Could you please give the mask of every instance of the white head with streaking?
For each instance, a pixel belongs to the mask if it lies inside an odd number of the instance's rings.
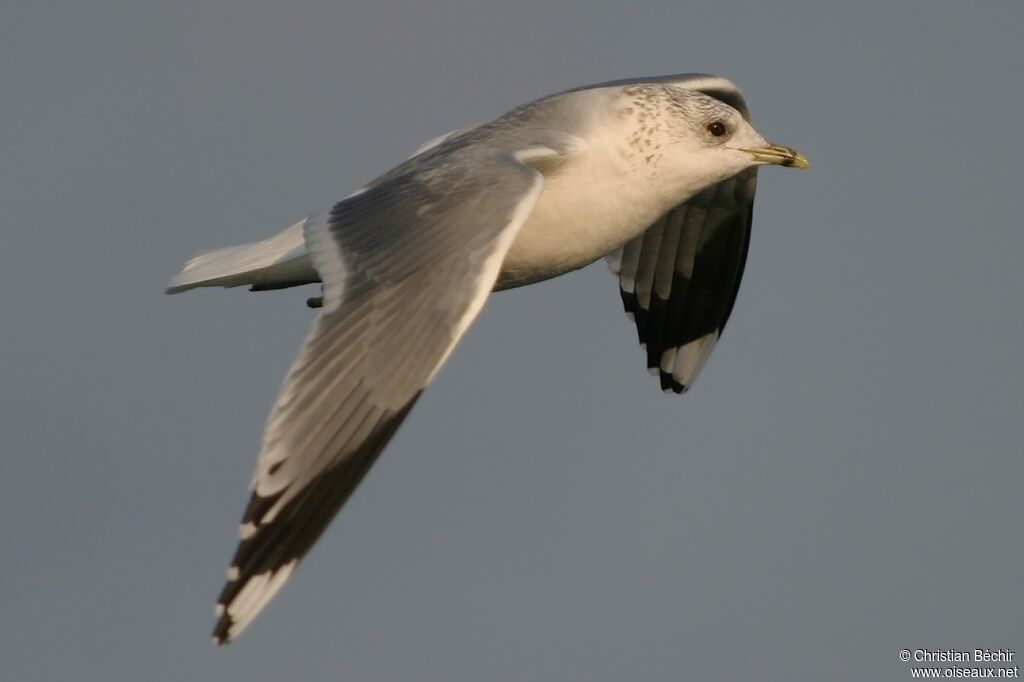
[[[270,414],[240,531],[241,538],[218,602],[214,640],[225,644],[246,628],[283,584],[361,480],[494,289],[509,289],[563,274],[604,257],[619,278],[621,298],[637,326],[649,367],[666,391],[682,392],[691,387],[722,331],[734,304],[747,252],[757,166],[768,164],[807,168],[807,159],[792,149],[769,144],[751,125],[743,96],[731,82],[715,76],[685,74],[605,83],[567,91],[526,104],[488,123],[437,138],[407,160],[324,212],[310,216],[270,239],[198,255],[170,282],[169,294],[204,286],[248,286],[257,291],[321,282],[323,297],[309,302],[321,310]]]
[[[669,139],[675,142],[661,155],[666,161],[671,160],[675,172],[684,177],[698,178],[706,186],[723,180],[753,165],[776,164],[803,167],[807,165],[806,159],[791,149],[770,145],[734,107],[702,92],[682,87],[668,86],[660,88],[635,86],[625,89],[624,93],[638,103],[656,102],[654,107],[641,108],[637,115],[641,120],[646,112],[650,116],[657,116],[660,109],[668,110],[669,114],[645,126],[642,120],[634,139],[638,143],[642,138],[646,145],[645,152],[656,152],[651,147],[651,136],[644,137],[643,130],[657,129],[663,123],[669,130]]]

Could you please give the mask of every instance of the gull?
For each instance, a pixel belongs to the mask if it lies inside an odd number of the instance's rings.
[[[168,294],[205,286],[245,286],[260,291],[320,282],[323,295],[308,302],[320,310],[269,414],[234,557],[216,607],[215,643],[224,644],[236,638],[275,595],[360,482],[494,291],[515,288],[562,275],[605,257],[617,277],[624,308],[635,321],[650,371],[659,377],[662,390],[682,393],[692,385],[721,335],[734,304],[748,249],[757,167],[769,164],[807,169],[808,159],[793,149],[768,143],[752,126],[742,93],[731,81],[702,73],[610,81],[573,89],[527,103],[490,122],[444,135],[425,144],[410,158],[342,200],[263,241],[201,253],[169,283]]]

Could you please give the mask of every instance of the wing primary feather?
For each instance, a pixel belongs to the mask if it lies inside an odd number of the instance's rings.
[[[678,393],[687,391],[702,369],[717,342],[734,306],[748,250],[756,172],[751,169],[703,191],[654,222],[644,234],[630,241],[609,257],[609,265],[620,274],[620,292],[624,308],[636,323],[639,340],[644,347],[648,369],[658,375],[662,390]]]
[[[284,566],[294,566],[309,550],[370,468],[383,448],[420,397],[418,392],[401,410],[382,419],[360,448],[342,463],[324,471],[297,497],[291,499],[272,524],[258,529],[254,535],[240,543],[230,564],[239,570],[238,578],[225,585],[217,600],[221,613],[212,634],[219,645],[234,639],[251,621],[257,613],[242,613],[248,618],[240,618],[234,602],[250,582],[257,576],[273,574]],[[262,586],[263,591],[272,588],[275,593],[283,583],[283,579],[279,584]],[[264,504],[254,492],[251,503]],[[264,603],[273,595],[268,594]]]

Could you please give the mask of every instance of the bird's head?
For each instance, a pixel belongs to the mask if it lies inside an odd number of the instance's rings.
[[[704,186],[714,184],[753,166],[770,164],[804,169],[810,166],[809,160],[795,149],[769,143],[737,109],[727,103],[696,90],[665,85],[665,98],[662,102],[662,122],[671,141],[670,163],[688,176],[699,179]],[[663,157],[662,164],[669,160]]]

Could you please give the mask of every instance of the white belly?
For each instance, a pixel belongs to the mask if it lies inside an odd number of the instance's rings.
[[[496,289],[506,289],[547,279],[582,267],[608,254],[642,232],[683,197],[665,201],[653,201],[649,178],[633,169],[609,173],[606,167],[590,159],[545,179],[545,186],[536,206],[516,237],[503,263]]]

